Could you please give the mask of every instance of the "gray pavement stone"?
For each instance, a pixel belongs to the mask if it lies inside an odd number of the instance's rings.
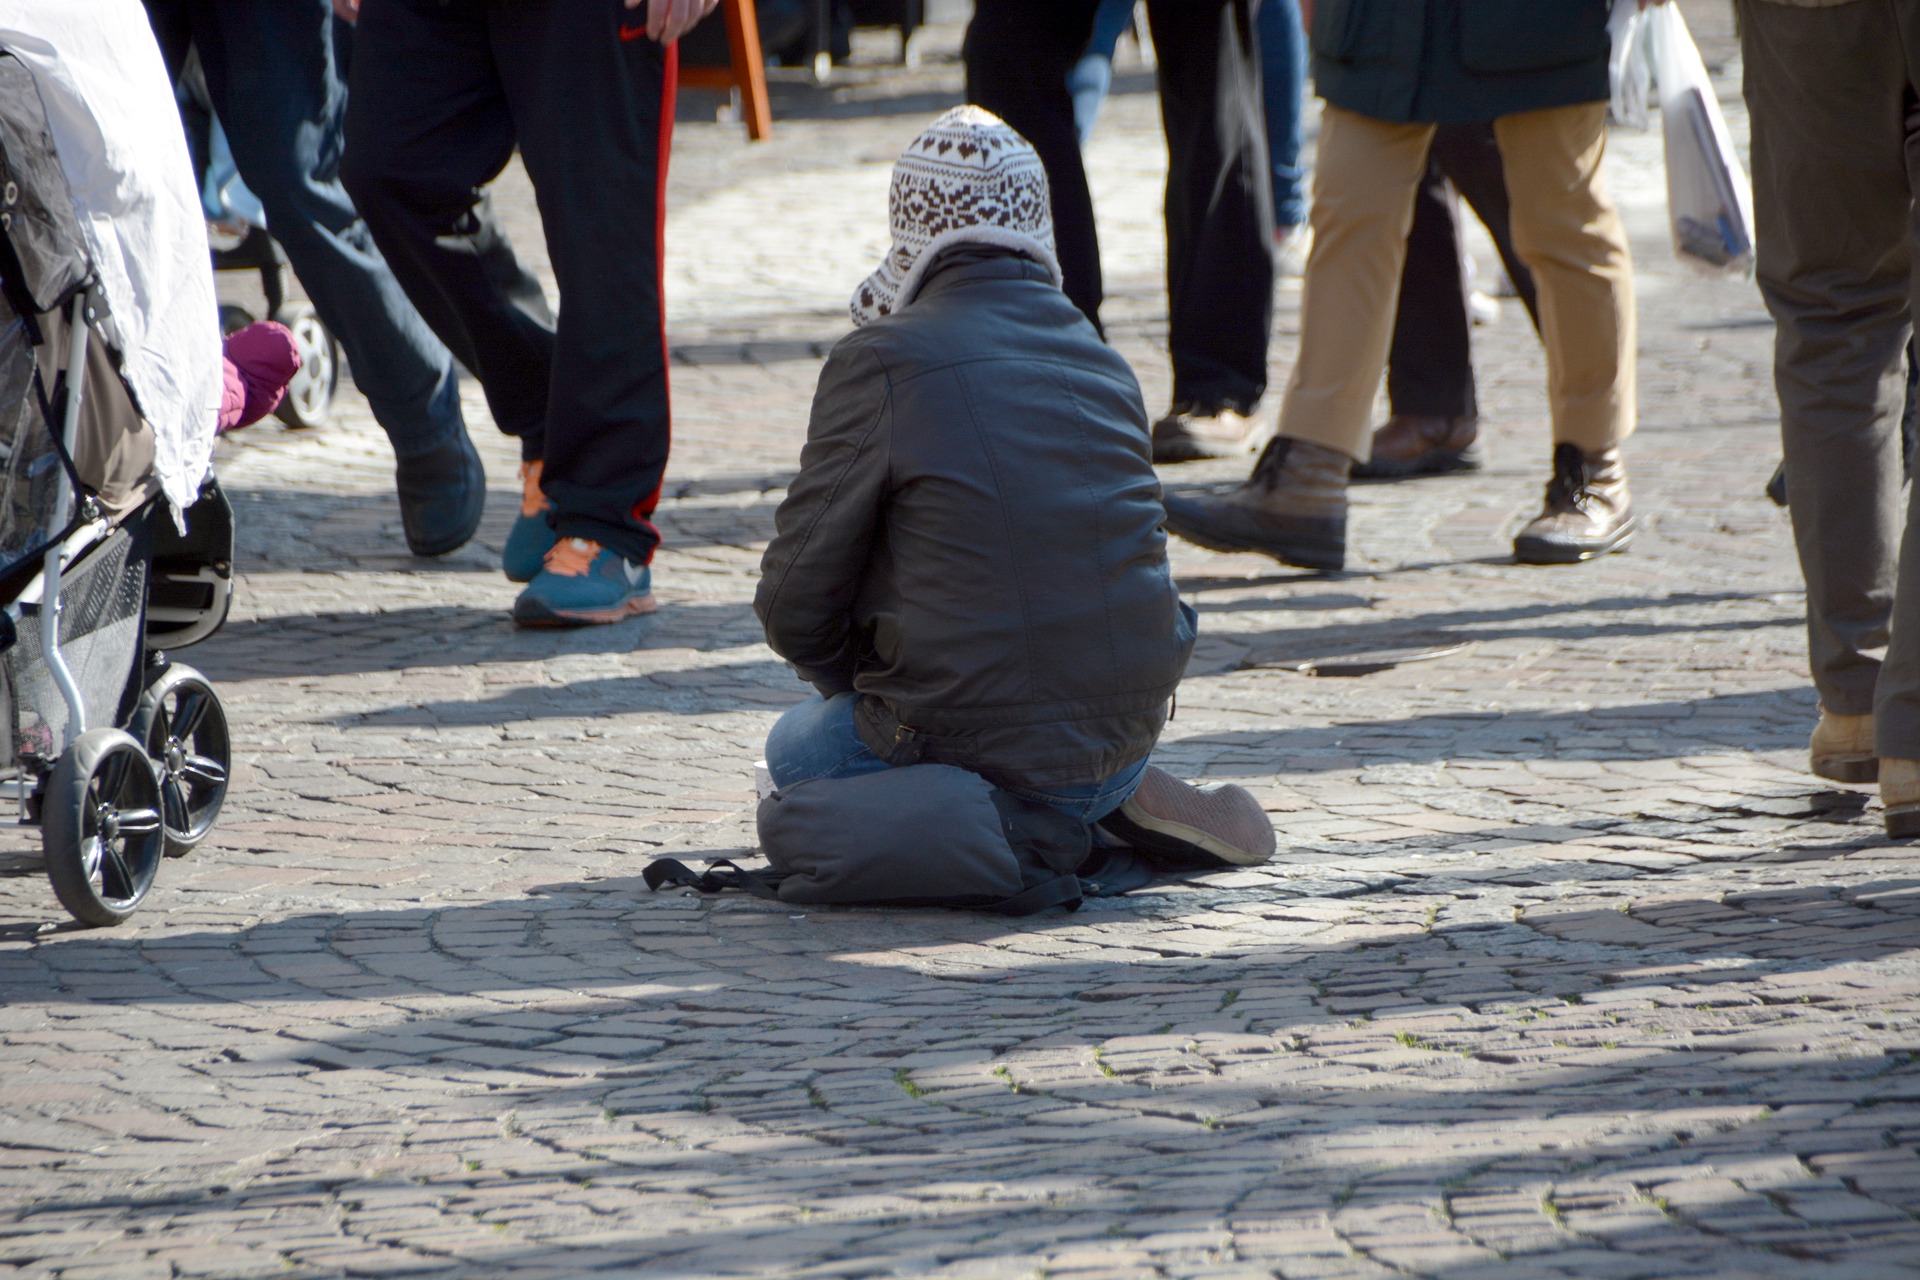
[[[493,484],[477,544],[431,564],[403,554],[385,443],[357,395],[319,432],[256,428],[222,445],[220,466],[241,514],[242,590],[227,631],[193,654],[227,698],[239,752],[231,800],[208,847],[174,864],[129,926],[91,933],[64,925],[29,837],[0,845],[0,1276],[779,1276],[1796,1277],[1920,1276],[1920,883],[1910,849],[1885,841],[1872,799],[1809,778],[1801,592],[1784,517],[1759,496],[1775,457],[1769,330],[1751,285],[1690,277],[1666,249],[1658,135],[1614,134],[1608,164],[1634,239],[1641,293],[1643,429],[1628,451],[1647,530],[1631,554],[1564,570],[1509,565],[1504,541],[1532,509],[1547,466],[1541,355],[1517,307],[1477,335],[1488,471],[1357,491],[1355,571],[1323,578],[1175,545],[1175,568],[1204,634],[1161,753],[1169,768],[1252,787],[1282,834],[1276,860],[1021,923],[942,912],[835,911],[646,893],[638,875],[648,857],[750,853],[753,760],[772,718],[805,692],[761,644],[749,599],[822,355],[845,328],[844,297],[881,249],[887,166],[933,110],[958,96],[957,24],[930,27],[911,72],[874,44],[826,91],[781,82],[775,141],[751,147],[689,102],[675,153],[668,281],[678,416],[655,617],[577,635],[514,632],[494,564],[513,509],[513,456],[470,383],[464,401]],[[1168,396],[1158,188],[1164,160],[1148,73],[1127,61],[1088,156],[1109,266],[1109,329],[1157,407]],[[1688,0],[1737,137],[1746,134],[1725,4]],[[1304,674],[1315,661],[1462,646],[1448,656],[1345,678]],[[545,269],[529,188],[514,168],[499,197],[522,247]],[[1283,381],[1297,338],[1297,294],[1282,288],[1272,375]],[[1171,487],[1230,482],[1240,462],[1168,470]]]

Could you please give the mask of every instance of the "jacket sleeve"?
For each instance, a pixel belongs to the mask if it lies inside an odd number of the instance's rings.
[[[876,354],[862,346],[842,344],[828,359],[817,388],[799,471],[776,515],[776,534],[765,553],[754,605],[770,647],[824,694],[850,690],[864,644],[853,625],[851,611],[865,573],[887,495],[891,397],[886,369]]]

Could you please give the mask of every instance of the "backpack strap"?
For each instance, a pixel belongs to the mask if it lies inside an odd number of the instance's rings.
[[[643,879],[649,889],[655,892],[667,885],[690,888],[704,894],[715,894],[731,889],[743,890],[763,899],[778,901],[778,885],[785,875],[781,873],[764,873],[748,871],[725,859],[716,860],[703,872],[696,872],[677,859],[659,858],[648,864],[643,871]]]

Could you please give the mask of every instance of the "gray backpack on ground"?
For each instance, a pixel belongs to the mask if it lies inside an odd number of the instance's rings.
[[[772,865],[769,872],[750,872],[723,861],[698,874],[674,859],[658,859],[643,872],[650,889],[673,883],[707,892],[736,888],[793,905],[870,905],[975,908],[1021,917],[1055,906],[1076,909],[1083,897],[1123,891],[1145,881],[1145,871],[1132,868],[1128,884],[1081,883],[1092,851],[1089,827],[1047,806],[1017,798],[968,771],[942,764],[919,764],[846,779],[818,779],[773,793],[760,803],[757,823],[762,850]]]

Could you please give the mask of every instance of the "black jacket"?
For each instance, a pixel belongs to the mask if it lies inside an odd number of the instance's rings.
[[[942,256],[911,305],[844,338],[833,350],[821,375],[799,473],[780,508],[754,603],[771,647],[823,692],[860,691],[856,722],[866,743],[894,764],[930,760],[971,769],[1002,785],[1044,787],[1099,783],[1149,754],[1194,643],[1194,617],[1171,581],[1141,393],[1130,370],[1036,263],[1005,252],[965,247]]]
[[[1476,123],[1523,112],[1608,99],[1609,0],[1317,0],[1311,36],[1316,89],[1329,104],[1389,122]]]

